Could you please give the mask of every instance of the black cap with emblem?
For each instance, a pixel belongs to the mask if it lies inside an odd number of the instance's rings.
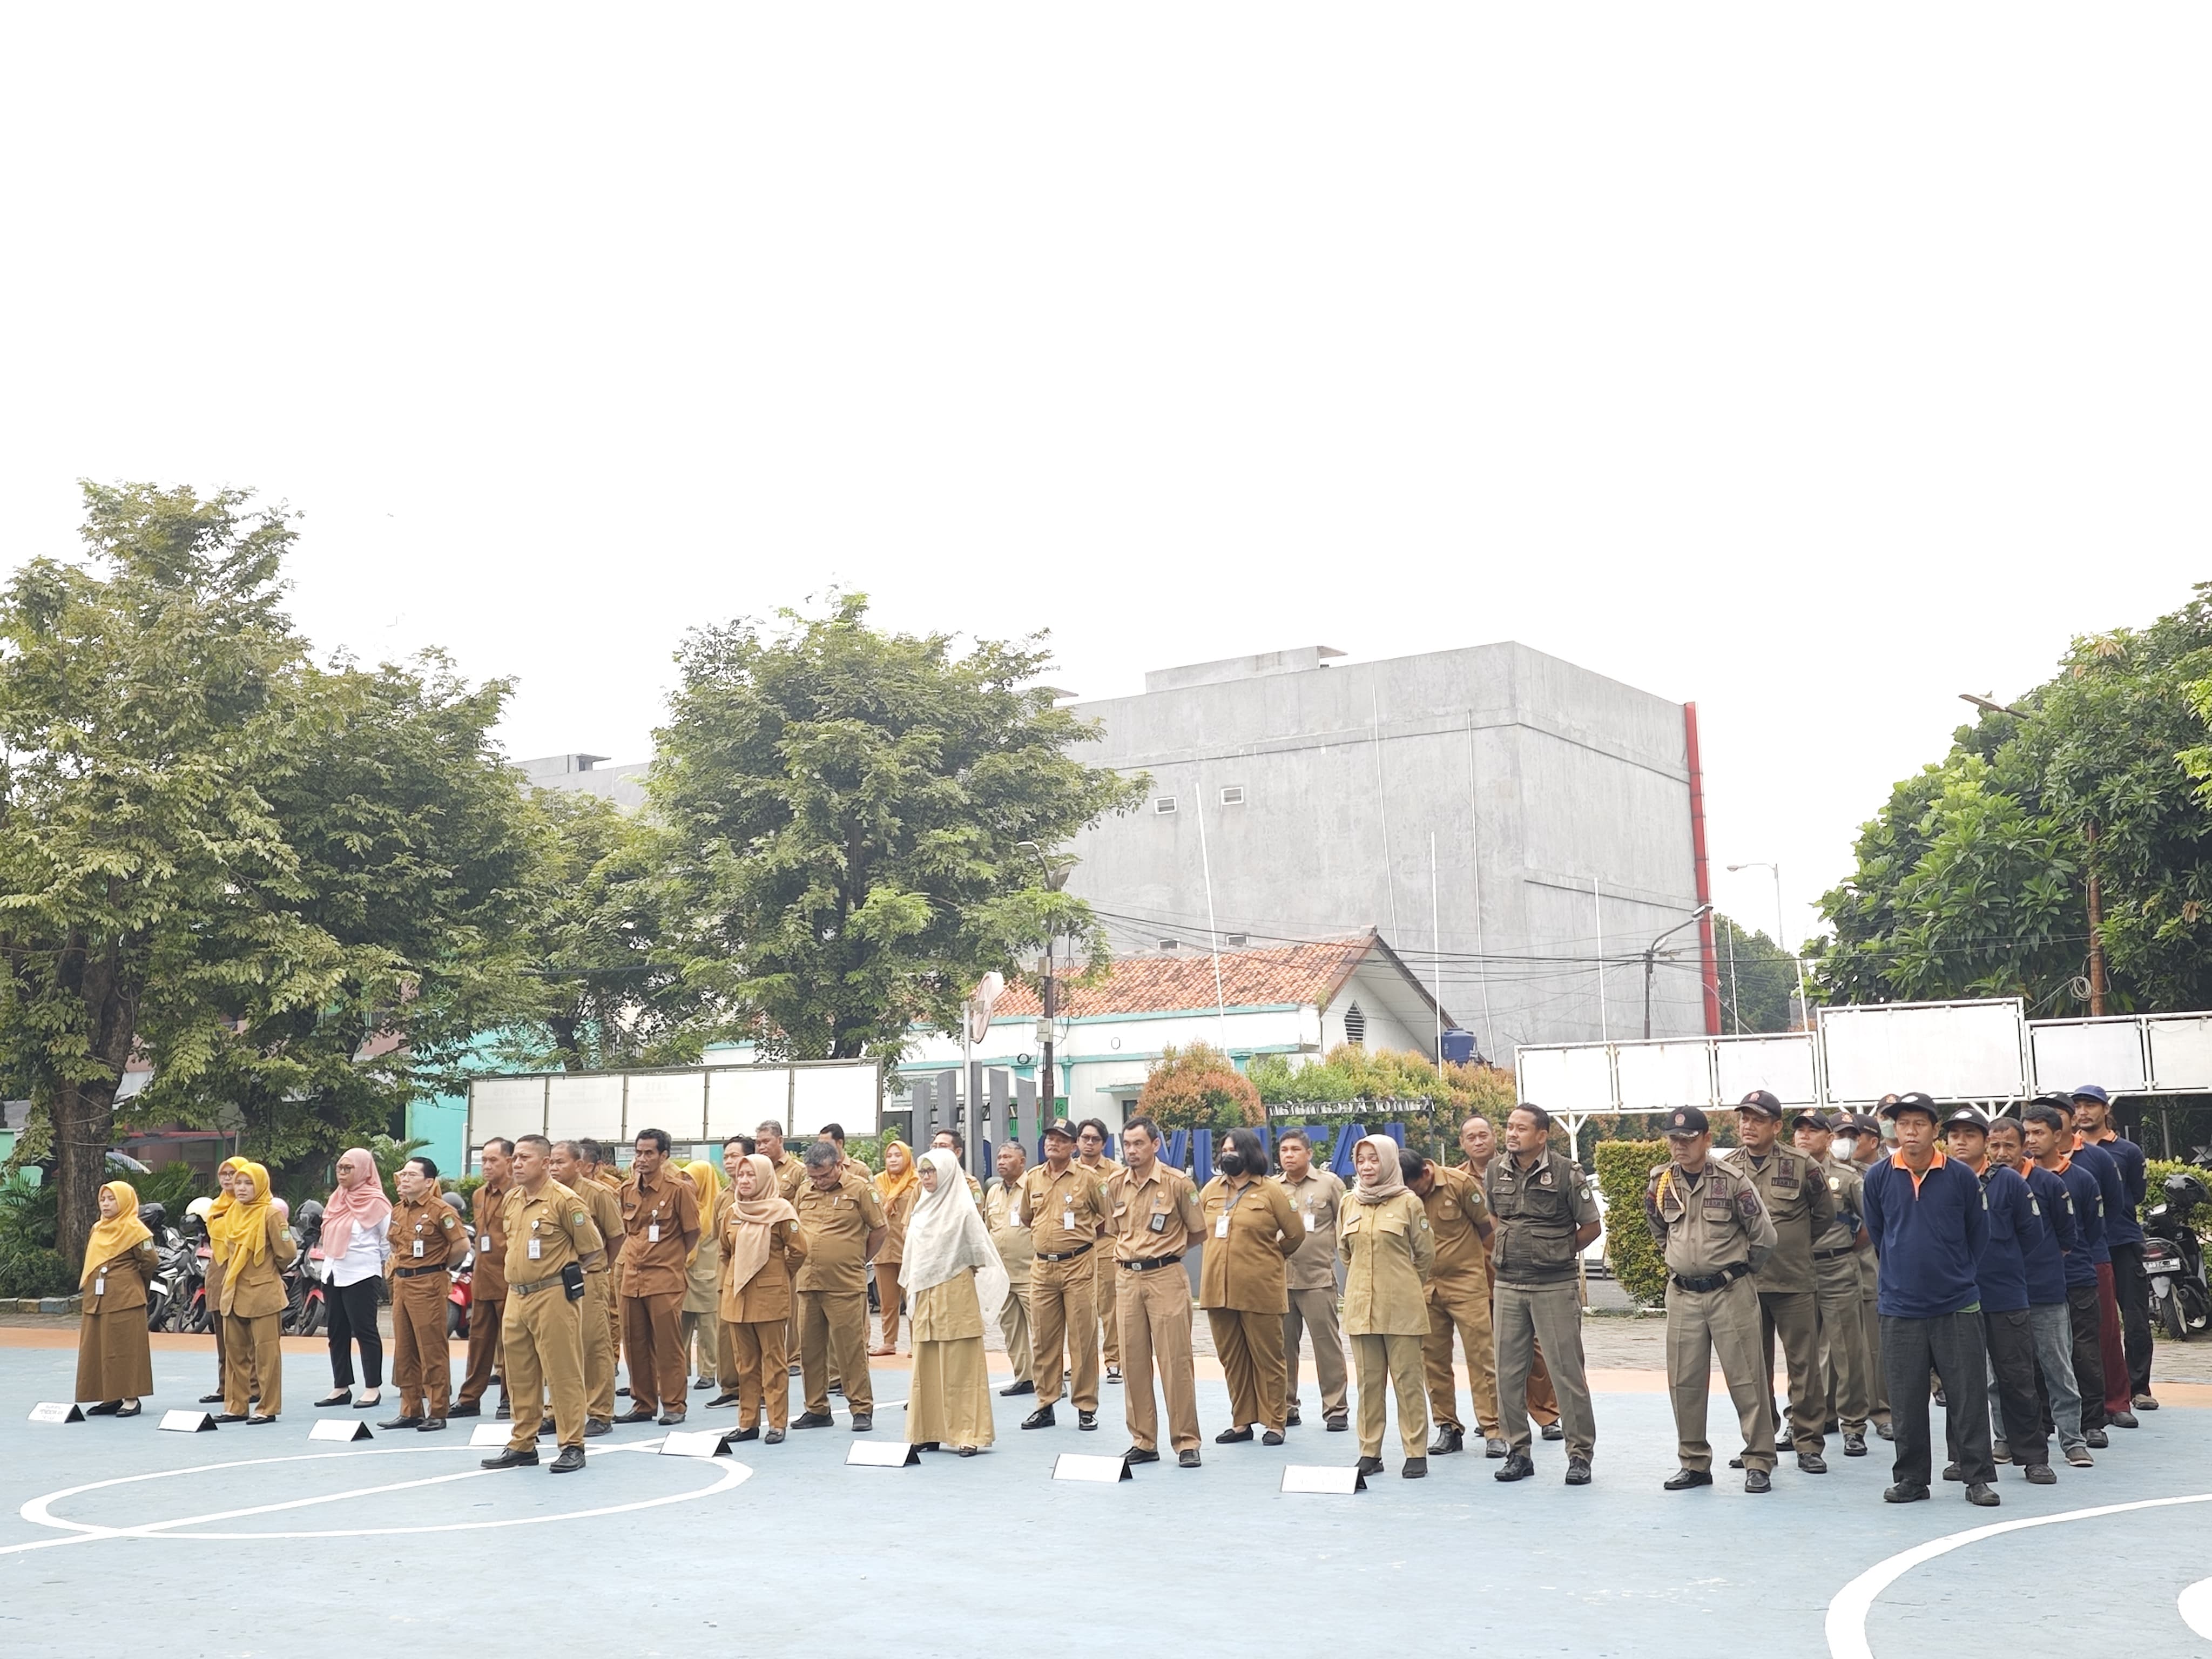
[[[1054,1121],[1045,1126],[1042,1133],[1045,1137],[1064,1139],[1071,1142],[1077,1141],[1078,1136],[1074,1126],[1066,1119]]]
[[[1744,1097],[1739,1103],[1738,1109],[1753,1111],[1767,1118],[1778,1121],[1783,1115],[1783,1107],[1778,1098],[1771,1092],[1763,1089],[1754,1091]]]
[[[1668,1115],[1662,1132],[1668,1139],[1687,1139],[1707,1133],[1710,1126],[1708,1117],[1701,1109],[1692,1107],[1677,1108]]]
[[[1933,1122],[1940,1121],[1942,1115],[1934,1100],[1924,1092],[1910,1091],[1901,1094],[1885,1096],[1879,1109],[1881,1116],[1893,1120],[1907,1112],[1919,1113],[1928,1117]]]
[[[1983,1112],[1969,1103],[1955,1109],[1942,1121],[1944,1128],[1962,1127],[1975,1129],[1986,1133],[1989,1125],[1989,1119]]]
[[[1837,1126],[1826,1115],[1817,1109],[1807,1108],[1796,1110],[1790,1114],[1790,1127],[1809,1127],[1820,1131],[1832,1133]]]

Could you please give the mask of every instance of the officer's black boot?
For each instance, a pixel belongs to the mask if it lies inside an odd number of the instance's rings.
[[[1463,1430],[1457,1425],[1440,1425],[1435,1441],[1428,1447],[1428,1455],[1432,1456],[1458,1453],[1463,1449]]]

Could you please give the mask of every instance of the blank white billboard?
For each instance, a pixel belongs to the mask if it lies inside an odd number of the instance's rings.
[[[1658,1112],[1685,1105],[1707,1109],[1714,1103],[1711,1045],[1705,1039],[1620,1045],[1614,1054],[1620,1110],[1626,1112]]]
[[[1826,1097],[1832,1103],[1871,1104],[1887,1093],[1919,1091],[1942,1100],[2010,1099],[2028,1094],[2021,1003],[2016,998],[1972,1002],[1828,1006],[1818,1011],[1826,1068]]]
[[[761,1122],[769,1121],[787,1125],[790,1073],[783,1067],[717,1068],[708,1074],[706,1085],[706,1138],[714,1141],[738,1134],[751,1135]]]
[[[1520,1098],[1555,1113],[1601,1113],[1616,1110],[1610,1050],[1605,1044],[1547,1048],[1522,1045],[1516,1056]]]
[[[792,1133],[798,1136],[813,1135],[826,1123],[837,1122],[849,1136],[878,1133],[881,1090],[879,1072],[872,1063],[848,1066],[804,1066],[795,1068],[795,1087],[792,1111]]]
[[[564,1076],[557,1074],[546,1080],[546,1135],[554,1139],[591,1138],[613,1140],[622,1133],[623,1079],[620,1074],[583,1073]]]
[[[486,1079],[471,1085],[468,1138],[471,1152],[493,1139],[510,1139],[521,1134],[544,1133],[545,1082],[544,1078]]]
[[[2141,1021],[2131,1016],[2114,1018],[2033,1022],[2028,1028],[2038,1092],[2070,1092],[2078,1085],[2095,1082],[2112,1092],[2142,1092],[2148,1085]]]
[[[643,1128],[661,1128],[676,1139],[690,1140],[702,1133],[705,1111],[705,1073],[699,1072],[633,1073],[629,1076],[626,1119],[619,1132],[623,1139],[634,1142],[636,1133]]]
[[[2212,1014],[2181,1014],[2148,1018],[2144,1021],[2150,1050],[2152,1087],[2160,1091],[2212,1091]]]
[[[1814,1039],[1811,1033],[1796,1032],[1714,1039],[1717,1102],[1729,1109],[1756,1090],[1766,1090],[1785,1106],[1810,1106],[1820,1103]]]

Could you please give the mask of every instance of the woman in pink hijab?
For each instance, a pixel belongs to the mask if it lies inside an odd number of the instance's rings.
[[[347,1406],[364,1410],[380,1406],[384,1353],[378,1323],[379,1285],[390,1250],[386,1232],[392,1209],[371,1153],[357,1146],[343,1152],[337,1163],[337,1188],[331,1194],[321,1219],[319,1245],[328,1316],[328,1333],[334,1391],[314,1403],[319,1407]],[[365,1391],[356,1399],[351,1348],[359,1346]]]

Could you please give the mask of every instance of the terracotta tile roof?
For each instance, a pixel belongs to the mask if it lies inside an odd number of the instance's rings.
[[[1229,1006],[1325,1006],[1353,969],[1378,944],[1377,935],[1371,932],[1345,939],[1223,952],[1219,956],[1221,1000]],[[1201,951],[1121,957],[1115,961],[1106,979],[1093,986],[1062,988],[1058,1012],[1064,1018],[1213,1008],[1217,1000],[1212,957]],[[1039,992],[1029,984],[1016,984],[994,1006],[994,1018],[1035,1017],[1042,1012]]]

